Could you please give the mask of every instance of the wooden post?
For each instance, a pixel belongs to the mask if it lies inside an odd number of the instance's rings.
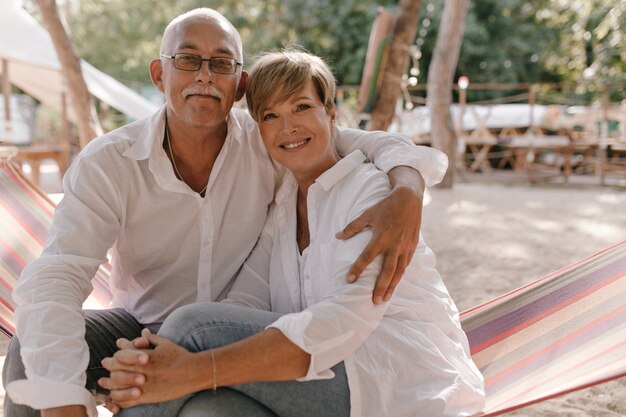
[[[536,136],[537,126],[536,128],[534,113],[536,101],[536,96],[537,84],[532,84],[529,88],[529,130],[532,136]]]
[[[400,0],[398,16],[394,30],[379,95],[371,115],[371,122],[370,126],[372,130],[386,130],[392,122],[395,115],[396,103],[402,92],[402,75],[406,73],[410,62],[409,47],[413,44],[419,20],[419,13],[423,0]]]
[[[101,126],[103,130],[104,134],[110,131],[112,125],[109,106],[106,102],[102,101],[100,103],[100,112]]]
[[[6,139],[12,140],[13,136],[11,118],[11,88],[9,70],[8,59],[2,59],[2,91],[4,102],[4,109],[5,131]]]
[[[605,181],[607,165],[608,128],[609,118],[608,119],[609,96],[609,88],[605,85],[603,90],[602,109],[602,116],[600,126],[598,149],[599,153],[599,167],[600,181],[601,185],[605,185]]]
[[[61,121],[60,140],[62,148],[63,153],[63,157],[56,163],[58,163],[61,176],[62,178],[70,163],[70,154],[71,150],[70,141],[70,130],[68,114],[67,96],[66,92],[63,92],[61,98]]]
[[[459,138],[463,134],[464,128],[464,124],[463,122],[466,105],[467,100],[466,97],[466,88],[459,88],[459,104],[458,127],[458,134]]]

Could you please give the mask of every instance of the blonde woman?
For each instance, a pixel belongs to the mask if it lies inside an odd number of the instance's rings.
[[[346,276],[353,260],[367,244],[371,234],[367,231],[346,242],[335,238],[335,233],[391,191],[387,178],[356,151],[340,159],[332,142],[335,128],[335,81],[329,68],[320,58],[297,50],[263,55],[251,68],[247,98],[250,112],[257,122],[269,155],[292,174],[277,194],[262,235],[240,273],[226,302],[189,305],[169,316],[157,337],[146,332],[137,345],[150,343],[154,349],[142,351],[125,349],[106,362],[113,380],[136,387],[112,391],[111,399],[123,407],[166,400],[170,402],[124,410],[123,415],[177,415],[191,394],[216,388],[215,393],[200,394],[187,403],[180,415],[227,416],[235,415],[284,416],[469,416],[481,411],[484,398],[482,377],[470,358],[467,341],[459,323],[457,310],[435,268],[435,257],[420,235],[416,251],[392,299],[376,306],[370,297],[381,266],[380,258],[370,265],[357,282]],[[138,377],[142,384],[129,382]]]

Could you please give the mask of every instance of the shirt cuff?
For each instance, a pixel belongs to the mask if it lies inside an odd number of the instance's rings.
[[[98,417],[98,413],[96,407],[95,397],[86,388],[72,384],[40,378],[26,380],[26,379],[13,381],[8,384],[6,388],[7,393],[14,403],[25,405],[37,410],[72,405],[81,405],[85,406],[89,417]]]
[[[296,380],[300,382],[315,380],[330,379],[335,378],[335,373],[325,365],[315,350],[326,351],[332,346],[337,344],[337,339],[342,339],[350,336],[349,335],[329,340],[318,345],[317,348],[310,346],[304,341],[305,337],[302,333],[301,328],[306,326],[313,316],[308,312],[302,312],[298,313],[286,314],[265,328],[275,328],[283,333],[291,342],[310,355],[310,364],[306,375]]]

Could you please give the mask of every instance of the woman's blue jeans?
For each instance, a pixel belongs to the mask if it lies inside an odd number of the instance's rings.
[[[336,376],[332,379],[303,382],[292,381],[282,382],[266,382],[243,384],[225,388],[219,388],[216,392],[208,391],[155,405],[144,405],[123,410],[119,417],[175,417],[208,417],[212,416],[229,417],[233,416],[262,417],[327,417],[331,416],[346,417],[350,415],[350,395],[344,365],[341,363],[332,368]],[[268,325],[274,322],[280,315],[276,313],[256,310],[222,303],[198,303],[180,308],[169,316],[159,331],[159,335],[167,338],[194,352],[215,348],[235,342],[262,331]]]

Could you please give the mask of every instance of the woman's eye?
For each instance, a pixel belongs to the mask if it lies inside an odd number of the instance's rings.
[[[311,106],[307,104],[303,103],[299,104],[296,106],[297,111],[301,111],[309,109]]]
[[[275,119],[277,117],[276,115],[272,113],[270,113],[263,115],[262,118],[263,121]]]

